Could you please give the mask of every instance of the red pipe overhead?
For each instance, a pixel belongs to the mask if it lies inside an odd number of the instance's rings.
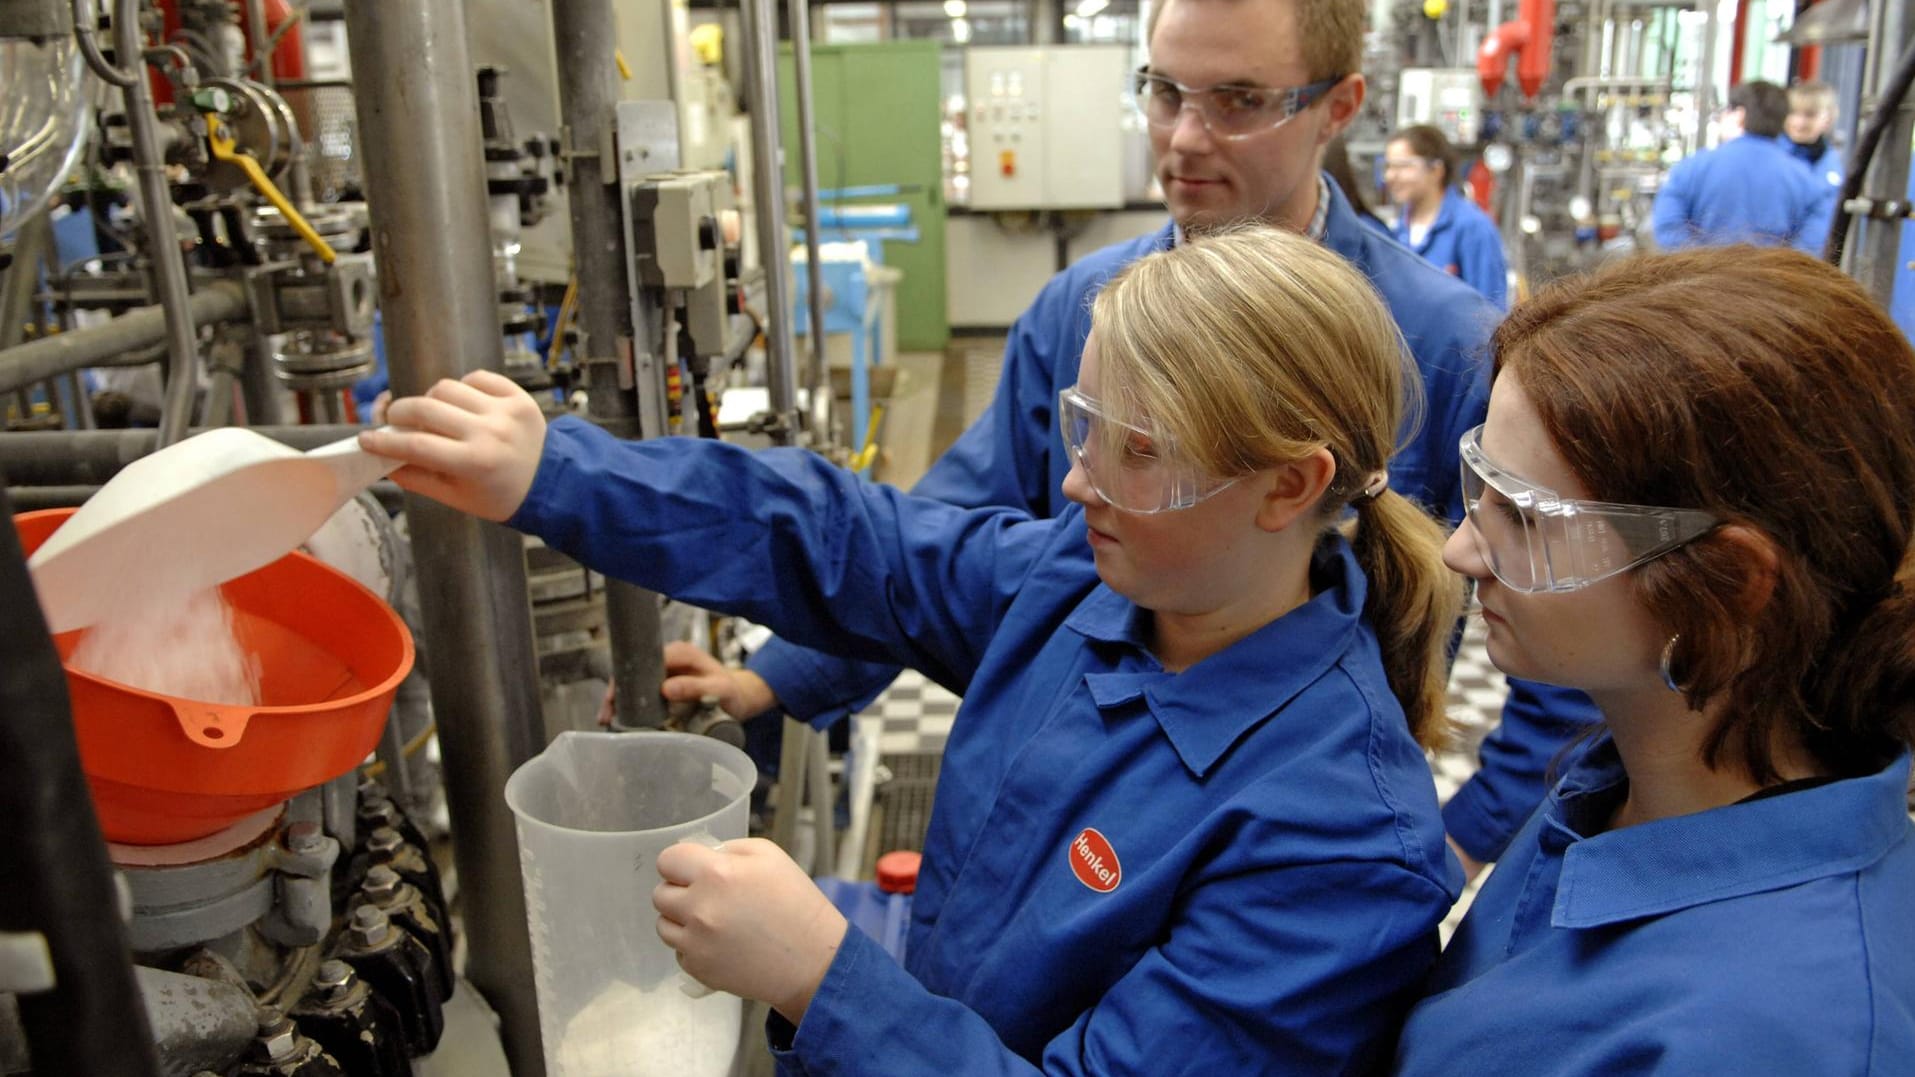
[[[1510,53],[1516,54],[1518,83],[1525,97],[1534,98],[1547,80],[1551,69],[1555,29],[1555,0],[1521,0],[1517,19],[1497,27],[1486,37],[1479,51],[1478,72],[1486,95],[1492,96],[1500,90],[1506,75]]]
[[[1732,45],[1729,69],[1729,84],[1732,88],[1743,81],[1746,44],[1746,29],[1753,0],[1738,0],[1735,17],[1731,28]]]

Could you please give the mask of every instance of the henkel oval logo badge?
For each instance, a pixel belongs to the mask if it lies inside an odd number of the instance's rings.
[[[1108,893],[1116,889],[1121,880],[1121,866],[1111,843],[1095,828],[1085,828],[1071,843],[1068,856],[1071,868],[1080,882],[1098,893]]]

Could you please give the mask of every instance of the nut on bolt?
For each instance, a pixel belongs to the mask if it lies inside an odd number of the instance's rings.
[[[404,837],[395,829],[388,826],[380,826],[373,831],[367,842],[367,849],[374,854],[389,854],[397,852],[404,843]]]
[[[328,1001],[336,1001],[350,991],[356,979],[356,975],[350,964],[336,959],[330,959],[322,963],[314,979],[314,984]]]
[[[281,1010],[269,1007],[259,1011],[258,1033],[257,1041],[268,1059],[272,1061],[282,1061],[292,1056],[298,1049],[298,1034],[293,1022],[286,1018]]]
[[[376,865],[369,870],[361,888],[363,892],[377,904],[384,905],[397,891],[402,882],[401,877],[389,867],[382,865]]]
[[[310,855],[319,852],[324,846],[325,836],[319,824],[307,820],[290,824],[285,828],[284,839],[286,847],[295,854]]]
[[[349,936],[354,944],[361,947],[368,947],[384,941],[390,932],[389,920],[385,911],[374,905],[362,904],[355,909],[349,930]]]

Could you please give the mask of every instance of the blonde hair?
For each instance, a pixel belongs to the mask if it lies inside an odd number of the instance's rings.
[[[1315,81],[1358,73],[1362,70],[1363,40],[1367,16],[1364,0],[1274,0],[1286,4],[1294,14],[1297,43],[1307,69],[1307,79]],[[1190,0],[1155,0],[1148,15],[1146,41],[1147,50],[1165,6],[1172,2],[1194,2]],[[1215,4],[1269,3],[1273,0],[1207,0]]]
[[[1833,117],[1837,109],[1837,96],[1833,87],[1825,83],[1816,81],[1798,83],[1789,87],[1787,93],[1789,103],[1791,110],[1800,110],[1814,108]]]
[[[1178,456],[1215,476],[1232,476],[1291,462],[1327,447],[1337,468],[1318,509],[1326,529],[1356,506],[1352,543],[1369,583],[1365,612],[1377,634],[1389,683],[1419,741],[1429,747],[1443,740],[1447,642],[1461,607],[1462,585],[1441,563],[1444,529],[1405,497],[1387,489],[1378,497],[1359,496],[1421,420],[1421,380],[1391,315],[1369,281],[1345,260],[1297,233],[1249,224],[1215,232],[1130,264],[1099,293],[1092,310],[1100,357],[1100,398],[1117,416],[1148,416],[1152,430],[1175,445]]]

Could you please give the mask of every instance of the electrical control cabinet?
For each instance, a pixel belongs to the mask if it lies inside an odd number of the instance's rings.
[[[1115,208],[1122,205],[1124,172],[1122,154],[1130,48],[1123,46],[1069,46],[1065,47],[973,47],[966,52],[966,113],[971,174],[970,206],[981,210]]]
[[[1470,146],[1477,142],[1482,118],[1481,83],[1475,68],[1408,68],[1400,72],[1397,93],[1397,123],[1399,128],[1418,124],[1434,126],[1455,146]]]

